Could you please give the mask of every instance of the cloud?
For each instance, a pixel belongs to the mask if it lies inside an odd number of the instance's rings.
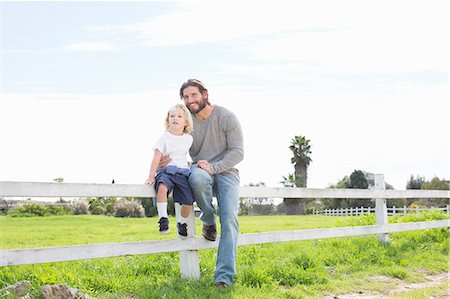
[[[312,31],[333,30],[335,26],[330,18],[333,14],[317,19],[314,15],[318,13],[322,14],[323,6],[305,4],[269,2],[244,2],[240,3],[234,2],[200,2],[190,2],[188,3],[177,3],[172,11],[155,17],[146,22],[140,22],[122,25],[102,26],[89,27],[89,31],[121,34],[135,34],[137,40],[143,44],[154,46],[169,46],[190,45],[241,39],[250,37],[265,36],[281,32],[300,30]]]
[[[74,43],[66,45],[62,47],[64,50],[76,52],[100,52],[111,51],[115,49],[115,46],[109,43],[91,42],[83,42],[79,43]]]
[[[367,2],[342,2],[338,3],[326,2],[315,3],[311,2],[229,2],[196,3],[178,3],[173,11],[155,17],[146,22],[135,23],[118,26],[91,27],[90,30],[115,34],[129,40],[130,44],[150,46],[177,46],[220,43],[224,50],[246,55],[256,63],[277,61],[296,64],[297,69],[307,71],[316,71],[340,74],[354,74],[364,72],[412,72],[425,71],[448,72],[448,20],[447,5],[442,2],[419,2],[415,3],[403,2],[383,3]]]

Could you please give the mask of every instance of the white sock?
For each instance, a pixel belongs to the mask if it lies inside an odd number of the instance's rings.
[[[187,223],[187,218],[184,218],[184,217],[180,215],[179,218],[179,222],[182,224]]]
[[[157,202],[157,209],[159,218],[163,218],[162,217],[168,218],[167,209],[167,202]]]

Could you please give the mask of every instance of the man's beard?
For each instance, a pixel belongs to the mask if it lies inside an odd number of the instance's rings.
[[[194,107],[189,106],[187,107],[191,113],[195,114],[194,115],[198,113],[205,108],[207,104],[206,100],[202,95],[202,98],[200,102],[196,103],[198,106],[198,108],[196,109],[192,108]]]

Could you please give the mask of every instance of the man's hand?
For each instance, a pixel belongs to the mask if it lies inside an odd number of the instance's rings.
[[[211,165],[208,161],[204,160],[200,160],[197,162],[197,166],[202,169],[206,171],[210,174],[213,174],[213,170]]]
[[[157,168],[159,169],[161,168],[165,168],[169,163],[172,159],[171,158],[169,155],[162,155],[161,157]]]

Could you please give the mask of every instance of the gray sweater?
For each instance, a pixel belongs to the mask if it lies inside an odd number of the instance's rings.
[[[230,111],[223,107],[215,105],[215,106],[209,118],[205,120],[198,120],[193,115],[193,124],[194,129],[191,133],[193,137],[193,143],[190,149],[190,154],[195,164],[200,160],[206,160],[211,163],[214,173],[218,173],[229,172],[238,175],[238,171],[233,167],[243,160],[244,153],[243,144],[243,136],[240,124],[236,116]]]

